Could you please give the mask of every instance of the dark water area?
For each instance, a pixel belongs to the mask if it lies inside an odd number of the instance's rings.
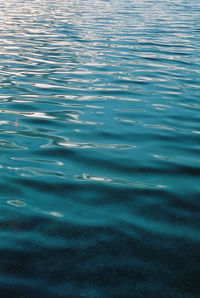
[[[200,297],[199,211],[200,207],[200,1],[196,0],[123,0],[32,0],[7,0],[0,3],[0,219],[0,297],[25,298],[48,297],[126,298],[130,297],[161,298],[193,298]]]

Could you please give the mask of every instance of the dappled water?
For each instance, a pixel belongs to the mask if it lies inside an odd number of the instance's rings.
[[[200,2],[196,0],[134,0],[85,0],[43,0],[23,1],[7,0],[0,3],[0,202],[1,206],[0,225],[0,296],[19,298],[52,297],[123,298],[129,297],[166,298],[183,297],[188,298],[199,297],[199,264],[200,150]]]

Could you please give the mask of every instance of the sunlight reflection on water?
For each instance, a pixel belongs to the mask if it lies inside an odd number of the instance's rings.
[[[161,297],[165,298],[176,297],[194,298],[199,297],[198,267],[199,217],[199,143],[200,49],[199,20],[200,8],[198,0],[178,0],[134,0],[85,0],[62,1],[56,0],[9,0],[0,4],[1,45],[0,50],[0,134],[1,238],[0,250],[1,260],[0,288],[2,297],[100,297]]]

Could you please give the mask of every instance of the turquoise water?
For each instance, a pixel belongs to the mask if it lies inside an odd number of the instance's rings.
[[[200,148],[200,2],[196,0],[134,0],[84,0],[43,0],[23,1],[7,0],[0,3],[0,181],[0,204],[1,208],[0,223],[0,296],[16,298],[54,297],[121,298],[135,297],[170,298],[191,298],[200,296],[199,278],[200,260],[199,248]]]

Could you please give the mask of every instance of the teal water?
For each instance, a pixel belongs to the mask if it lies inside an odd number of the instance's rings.
[[[199,243],[200,153],[200,2],[196,0],[107,0],[32,0],[7,0],[0,3],[0,202],[0,296],[16,298],[54,297],[121,298],[135,297],[156,298],[191,298],[200,297],[199,277],[200,265]]]

